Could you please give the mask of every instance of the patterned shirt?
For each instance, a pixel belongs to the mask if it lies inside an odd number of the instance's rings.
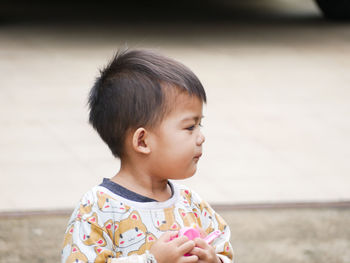
[[[203,201],[197,194],[186,187],[169,181],[172,192],[172,197],[164,202],[149,199],[142,200],[143,196],[133,196],[132,192],[124,188],[125,192],[112,182],[105,179],[101,185],[94,187],[84,195],[71,216],[65,235],[62,253],[62,263],[81,262],[90,263],[94,262],[98,263],[145,262],[145,252],[150,249],[153,243],[165,232],[171,230],[177,230],[195,224],[199,226],[208,234],[218,229],[223,233],[211,243],[214,247],[217,254],[223,262],[233,262],[233,251],[230,242],[230,229],[221,216],[214,211],[207,202]]]

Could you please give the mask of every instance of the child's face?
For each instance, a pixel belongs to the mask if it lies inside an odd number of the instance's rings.
[[[194,96],[192,96],[182,93],[177,97],[176,106],[170,114],[166,116],[153,136],[152,152],[151,156],[152,162],[152,170],[154,174],[161,178],[174,179],[182,179],[190,177],[196,172],[199,156],[202,152],[202,145],[205,140],[205,138],[200,130],[200,125],[202,117],[202,104],[201,100]]]

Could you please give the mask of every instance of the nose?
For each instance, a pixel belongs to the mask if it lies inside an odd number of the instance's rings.
[[[201,131],[200,130],[197,138],[197,144],[198,146],[202,145],[205,141],[205,137]]]

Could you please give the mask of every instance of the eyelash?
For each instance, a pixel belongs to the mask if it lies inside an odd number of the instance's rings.
[[[187,130],[193,131],[192,130],[194,129],[195,125],[191,125],[193,126],[187,128]],[[203,126],[200,122],[198,126],[200,127],[204,127]]]

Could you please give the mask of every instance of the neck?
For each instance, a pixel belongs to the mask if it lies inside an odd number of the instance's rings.
[[[148,170],[143,167],[139,167],[136,165],[130,165],[122,163],[121,167],[119,171],[111,180],[132,191],[144,196],[154,199],[158,201],[164,201],[168,200],[171,196],[171,190],[168,184],[168,179],[164,178],[160,178],[155,176],[148,172]]]

